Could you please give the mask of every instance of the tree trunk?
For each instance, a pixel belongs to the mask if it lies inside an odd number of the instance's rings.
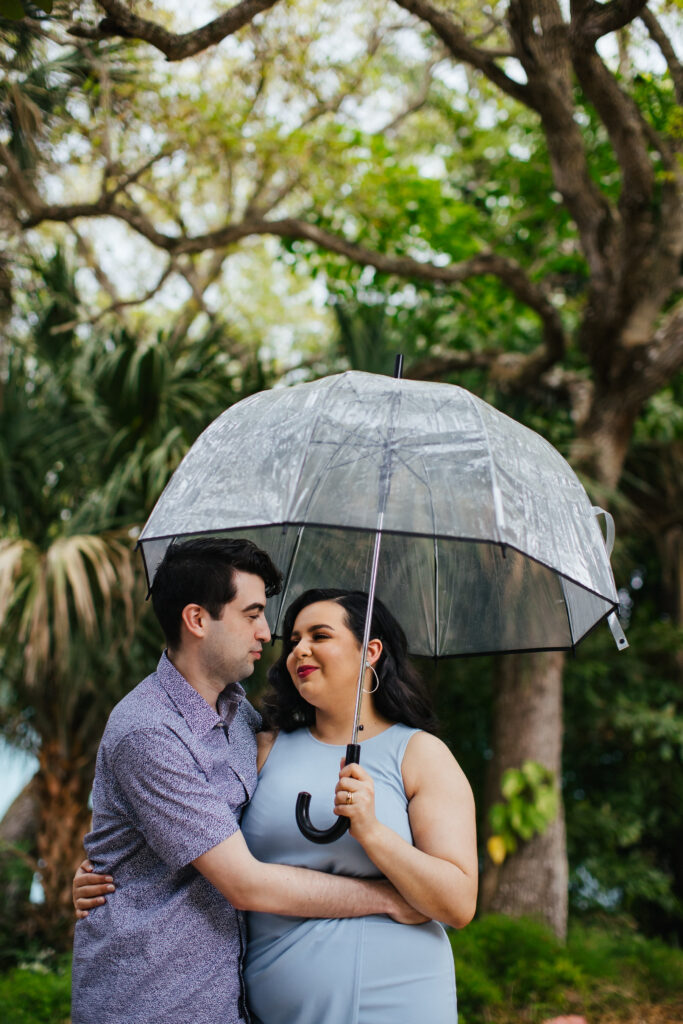
[[[38,825],[38,807],[35,778],[33,777],[11,804],[0,822],[0,880],[2,887],[0,894],[0,935],[6,933],[12,935],[15,949],[21,940],[31,936],[35,930],[30,909],[30,895],[33,876],[37,866],[35,857]]]
[[[574,469],[585,472],[606,488],[613,489],[618,485],[631,438],[634,423],[641,408],[629,407],[617,389],[614,394],[608,395],[598,392],[594,395],[590,413],[573,443],[570,461]]]
[[[38,817],[37,788],[35,775],[21,791],[7,809],[0,823],[0,843],[5,843],[31,850],[35,849],[38,825]]]
[[[683,628],[683,525],[675,523],[662,529],[658,536],[658,545],[661,555],[661,563],[663,567],[663,582],[668,594],[669,603],[674,621],[679,628]],[[679,649],[676,653],[676,660],[680,679],[683,683],[683,649]]]
[[[499,659],[493,743],[494,755],[489,767],[487,782],[487,807],[501,799],[500,786],[503,773],[510,768],[519,768],[525,760],[538,761],[555,773],[560,791],[562,735],[562,677],[564,656],[560,651],[534,655],[509,655]],[[557,816],[544,833],[519,846],[517,851],[497,867],[488,859],[483,873],[480,906],[483,911],[542,918],[562,940],[567,935],[568,871],[564,815],[560,792],[560,808]]]
[[[501,774],[509,767],[518,767],[527,759],[540,762],[556,773],[560,800],[558,817],[543,834],[524,844],[498,868],[487,858],[482,881],[481,909],[509,914],[513,916],[528,915],[543,918],[560,938],[566,936],[568,903],[568,868],[564,811],[561,799],[562,717],[562,679],[564,655],[558,652],[537,655],[509,656],[500,660],[496,684],[498,695],[494,713],[493,758],[489,767],[486,798],[487,808],[500,799]],[[639,410],[619,401],[617,391],[611,396],[596,393],[572,449],[571,463],[591,475],[608,489],[616,487],[620,478],[634,420]]]
[[[40,821],[37,845],[38,863],[45,899],[36,912],[40,934],[48,944],[57,948],[66,948],[70,943],[75,920],[71,896],[72,877],[77,865],[83,858],[83,837],[90,827],[90,813],[88,806],[91,778],[84,773],[82,763],[76,764],[64,757],[58,743],[45,741],[39,753],[40,768],[35,778]]]

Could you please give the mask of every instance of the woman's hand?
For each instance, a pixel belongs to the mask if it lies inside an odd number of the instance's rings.
[[[335,792],[334,814],[349,818],[351,834],[362,843],[379,824],[375,814],[374,784],[370,775],[358,764],[345,765],[342,759],[342,766]]]
[[[408,742],[401,767],[413,841],[413,845],[381,822],[371,824],[367,785],[356,780],[356,775],[365,780],[369,777],[356,765],[343,769],[339,782],[336,809],[342,806],[354,823],[357,802],[359,806],[360,834],[352,823],[352,831],[370,859],[409,904],[431,918],[456,928],[464,927],[475,913],[478,873],[474,801],[468,781],[446,745],[432,735],[417,731]],[[344,805],[347,795],[338,793],[342,789],[353,790],[352,803],[347,809]]]
[[[112,876],[95,874],[92,864],[87,860],[83,860],[79,866],[72,882],[72,898],[76,912],[77,919],[87,918],[89,910],[105,903],[107,893],[113,893],[115,889]]]

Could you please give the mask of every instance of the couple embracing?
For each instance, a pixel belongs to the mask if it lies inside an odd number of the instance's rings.
[[[375,602],[368,650],[362,730],[362,765],[342,765],[354,708],[367,600],[362,592],[308,590],[285,613],[282,654],[270,671],[263,720],[247,700],[239,681],[249,678],[270,634],[265,617],[266,598],[279,591],[281,575],[268,556],[248,541],[205,539],[170,545],[154,580],[151,600],[168,645],[156,669],[112,711],[99,751],[93,793],[93,827],[84,844],[94,875],[80,869],[73,888],[79,912],[74,945],[72,1024],[414,1024],[454,1024],[457,1018],[453,958],[442,923],[461,928],[472,918],[476,902],[477,866],[473,800],[468,781],[444,744],[433,735],[434,721],[425,684],[408,663],[405,633],[381,602]],[[315,845],[300,835],[293,812],[298,791],[311,791],[314,811],[327,807],[350,820],[350,830],[333,845]]]

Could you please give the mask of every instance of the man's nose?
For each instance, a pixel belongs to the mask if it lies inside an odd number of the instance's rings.
[[[258,626],[255,637],[265,643],[271,640],[271,633],[265,616],[261,616],[259,620]]]

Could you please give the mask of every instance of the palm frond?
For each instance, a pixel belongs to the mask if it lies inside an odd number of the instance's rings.
[[[97,535],[59,536],[44,552],[27,540],[0,541],[0,635],[5,646],[23,645],[23,674],[26,687],[33,688],[40,679],[53,673],[66,674],[73,652],[81,645],[96,642],[111,621],[114,605],[122,608],[128,632],[133,630],[135,582],[130,546],[121,537]]]

